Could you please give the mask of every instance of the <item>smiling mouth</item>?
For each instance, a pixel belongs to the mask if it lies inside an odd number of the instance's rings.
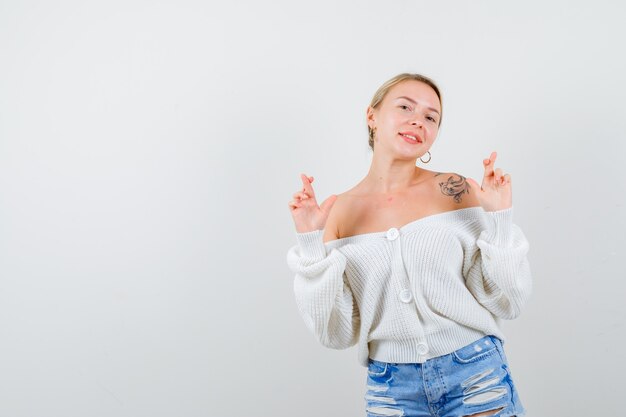
[[[417,136],[407,135],[399,133],[399,135],[412,141],[416,143],[422,143],[422,140],[416,137]]]

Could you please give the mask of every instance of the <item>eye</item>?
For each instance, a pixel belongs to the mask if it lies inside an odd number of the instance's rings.
[[[406,105],[401,105],[398,107],[405,109],[410,109],[410,107]]]
[[[436,122],[436,119],[431,116],[426,117],[433,122]]]

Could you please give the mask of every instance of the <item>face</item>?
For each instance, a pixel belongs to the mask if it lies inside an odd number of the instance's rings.
[[[367,121],[369,128],[376,128],[375,139],[375,149],[389,151],[407,157],[415,158],[424,154],[433,144],[438,132],[438,125],[441,112],[441,108],[438,96],[432,88],[426,84],[415,80],[408,80],[400,83],[391,88],[377,109],[367,108]]]

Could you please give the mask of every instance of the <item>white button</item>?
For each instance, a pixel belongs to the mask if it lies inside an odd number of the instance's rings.
[[[411,291],[407,289],[404,289],[399,292],[399,297],[402,302],[406,303],[410,303],[412,299],[412,295]]]
[[[419,342],[421,343],[418,343],[417,348],[418,354],[423,355],[427,354],[429,350],[429,348],[427,344],[423,342]]]
[[[397,228],[392,227],[387,231],[386,235],[389,240],[394,240],[399,236],[399,232]]]

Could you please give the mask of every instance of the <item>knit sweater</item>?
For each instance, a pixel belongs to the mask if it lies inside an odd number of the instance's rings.
[[[500,319],[515,319],[520,313],[532,291],[531,273],[527,256],[529,244],[521,229],[512,222],[513,208],[489,212],[478,206],[433,214],[385,231],[360,234],[323,243],[323,229],[296,234],[297,244],[287,251],[287,265],[295,273],[294,290],[297,307],[307,327],[322,345],[334,349],[344,349],[358,344],[358,360],[361,365],[368,367],[368,357],[380,361],[398,363],[422,363],[429,359],[450,353],[487,335],[495,335],[505,342],[505,337],[499,327]]]

